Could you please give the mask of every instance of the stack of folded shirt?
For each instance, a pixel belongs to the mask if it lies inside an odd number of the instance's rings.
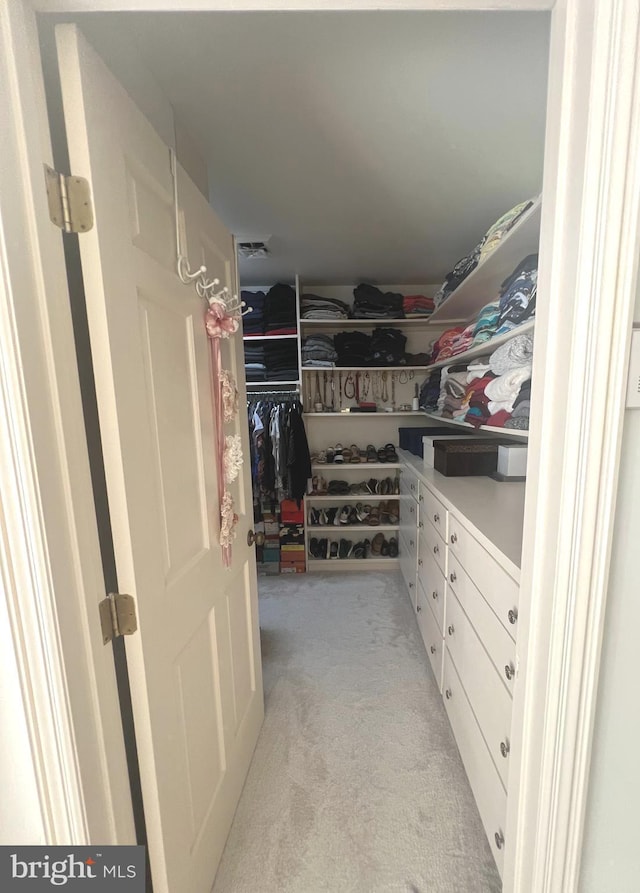
[[[349,306],[344,302],[338,299],[329,298],[313,294],[306,294],[301,297],[301,315],[303,319],[312,320],[322,320],[345,319],[349,318]]]
[[[473,251],[468,255],[459,260],[452,270],[445,278],[445,280],[441,287],[434,297],[434,303],[436,308],[440,307],[454,290],[458,287],[477,266],[482,243],[479,243]]]
[[[245,372],[247,381],[259,381],[264,380],[266,376],[265,355],[265,349],[263,343],[252,344],[245,342],[244,346]]]
[[[475,324],[471,324],[454,336],[451,342],[451,355],[454,356],[467,350],[472,346],[474,327],[475,329]]]
[[[534,200],[527,200],[515,206],[495,222],[486,233],[482,241],[479,259],[479,263],[481,263],[494,252],[504,237],[521,217],[523,213],[532,206]]]
[[[507,280],[501,285],[500,312],[497,322],[495,335],[506,333],[534,317],[535,311],[537,288],[537,274],[538,254],[532,254],[522,261]]]
[[[403,318],[403,295],[390,292],[384,293],[372,285],[360,284],[354,290],[354,296],[353,317],[360,319],[388,319]]]
[[[513,411],[515,402],[519,395],[523,384],[531,379],[531,365],[526,365],[514,368],[495,378],[486,386],[485,392],[489,400],[488,408],[491,415],[503,410],[511,414]]]
[[[483,424],[487,424],[491,413],[489,409],[489,398],[486,393],[486,389],[494,379],[490,372],[486,376],[474,379],[472,383],[468,386],[469,390],[465,397],[465,401],[468,406],[468,409],[464,417],[464,421],[476,427]]]
[[[334,338],[334,344],[337,355],[337,366],[354,366],[352,367],[372,365],[371,360],[371,336],[365,333],[356,331],[338,333]]]
[[[534,341],[532,334],[526,333],[514,337],[493,351],[489,359],[489,364],[492,372],[497,376],[501,375],[515,368],[532,364],[533,357]]]
[[[266,344],[264,350],[267,380],[293,381],[298,379],[298,355],[296,341],[271,342]]]
[[[438,402],[438,411],[443,417],[452,419],[460,413],[461,406],[466,392],[467,384],[467,369],[466,365],[452,365],[444,368],[441,383],[441,390]]]
[[[487,304],[479,311],[473,331],[472,342],[474,346],[485,342],[489,340],[494,336],[498,323],[500,312],[499,302],[495,301]]]
[[[335,366],[338,356],[333,343],[333,338],[324,334],[312,335],[304,339],[302,347],[302,366],[330,367]]]
[[[445,331],[435,343],[432,350],[431,359],[432,363],[449,358],[453,355],[452,346],[455,342],[455,340],[465,329],[460,326]]]
[[[256,336],[264,334],[264,316],[265,292],[257,292],[241,291],[241,300],[246,304],[246,308],[251,308],[251,311],[245,313],[242,318],[243,326],[243,335],[248,336],[252,335]]]
[[[264,304],[264,311],[265,333],[269,335],[274,335],[296,334],[296,292],[290,285],[277,284],[270,289],[266,296]]]
[[[442,369],[436,369],[431,372],[425,380],[421,388],[419,395],[419,405],[422,410],[433,413],[437,411],[441,387]]]
[[[510,417],[505,423],[505,427],[524,430],[528,430],[529,426],[531,387],[531,378],[523,382],[519,393],[514,403],[513,410]]]
[[[404,350],[407,338],[397,329],[378,327],[372,331],[370,364],[374,366],[395,366],[400,365],[404,358]]]
[[[425,317],[429,316],[433,313],[435,306],[433,298],[427,297],[423,295],[411,295],[404,296],[402,305],[404,316],[408,318],[415,317]]]

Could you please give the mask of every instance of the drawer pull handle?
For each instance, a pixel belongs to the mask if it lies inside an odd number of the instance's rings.
[[[415,486],[414,484],[410,484],[410,489],[413,491],[415,491]]]
[[[435,645],[431,645],[430,648],[430,652],[433,654],[437,653],[436,652],[436,647]]]
[[[410,507],[410,513],[413,514],[414,514],[414,508],[412,507]]]
[[[420,528],[420,529],[424,527],[424,522],[420,521],[418,523],[418,528]]]
[[[418,565],[421,566],[423,565],[423,563],[422,559],[419,558],[418,561]]]
[[[515,608],[508,611],[508,617],[510,624],[515,625],[517,621],[518,617],[518,612],[517,608]]]
[[[432,598],[435,600],[437,600],[438,596],[438,594],[436,590],[432,591]]]
[[[408,583],[409,589],[413,589],[414,587],[414,583],[410,582],[409,585]]]
[[[439,524],[440,520],[440,517],[438,513],[436,513],[433,515],[433,519],[435,524]]]
[[[449,625],[448,628],[448,633],[451,637],[454,634],[455,630],[453,625]]]
[[[455,583],[455,582],[457,578],[455,572],[451,572],[449,578],[451,583]]]
[[[495,833],[495,840],[496,846],[500,851],[504,844],[504,836],[501,830]]]
[[[436,545],[433,547],[433,551],[435,555],[439,554],[439,549],[438,545]]]
[[[416,610],[418,613],[421,612],[422,609],[420,605],[419,604],[416,606]]]
[[[515,669],[512,663],[508,663],[510,664],[505,665],[505,675],[508,680],[513,680],[515,673]]]
[[[500,750],[502,757],[506,759],[510,751],[510,743],[508,739],[506,739],[500,743]]]
[[[454,544],[457,542],[457,537],[456,533],[452,533],[450,537],[450,541],[453,545]]]
[[[445,692],[445,696],[447,700],[451,699],[452,695],[452,690],[449,688],[447,688]]]
[[[415,544],[416,543],[412,540],[410,540],[410,545],[412,548]]]
[[[424,499],[424,497],[422,493],[419,497],[419,501],[422,502]]]

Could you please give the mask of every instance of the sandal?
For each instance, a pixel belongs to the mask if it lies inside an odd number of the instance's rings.
[[[360,451],[358,446],[354,444],[350,445],[350,462],[355,464],[361,462],[361,456]]]
[[[380,523],[380,511],[379,507],[372,507],[367,518],[367,524],[370,526],[378,526]]]
[[[393,463],[397,464],[399,460],[398,457],[395,446],[391,443],[387,443],[384,448],[386,456],[386,462]]]
[[[387,459],[386,457],[387,455],[385,448],[381,448],[377,450],[377,461],[381,463],[386,463]]]
[[[395,537],[391,537],[389,541],[389,557],[395,558],[399,555],[398,542]]]
[[[399,500],[388,500],[386,508],[388,515],[390,524],[399,524]]]
[[[368,444],[366,448],[366,462],[377,462],[377,452],[375,448],[372,444]]]

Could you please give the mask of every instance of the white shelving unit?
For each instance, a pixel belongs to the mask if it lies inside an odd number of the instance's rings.
[[[535,325],[535,320],[531,320],[508,332],[492,338],[465,351],[442,360],[437,361],[423,368],[426,374],[435,369],[454,364],[461,363],[480,357],[489,355],[501,345],[513,339],[515,336],[533,332]]]
[[[458,427],[475,428],[484,432],[489,432],[499,434],[505,437],[511,437],[519,439],[528,439],[529,434],[528,430],[513,429],[502,427],[484,425],[474,426],[467,422],[444,418],[440,415],[436,413],[429,413],[425,412],[423,415],[442,423]]]

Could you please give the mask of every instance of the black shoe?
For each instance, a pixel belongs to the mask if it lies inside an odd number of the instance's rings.
[[[309,552],[312,558],[316,559],[320,557],[319,552],[319,547],[318,538],[312,537],[309,543]]]
[[[339,544],[338,555],[339,559],[345,559],[350,557],[353,551],[353,542],[345,539],[341,539]]]
[[[364,553],[363,557],[365,558],[369,558],[371,553],[371,543],[369,539],[365,539],[363,543]]]
[[[364,559],[365,555],[365,548],[364,544],[361,540],[360,542],[356,543],[353,548],[353,552],[352,554],[354,558],[359,559]]]
[[[381,547],[381,556],[384,557],[389,557],[390,552],[388,540],[384,539],[382,544]]]
[[[318,559],[324,559],[328,558],[329,552],[329,544],[327,538],[323,538],[318,541]]]
[[[332,559],[337,559],[338,557],[338,549],[339,547],[337,542],[332,542],[330,545],[330,551],[329,558]]]
[[[389,557],[395,558],[399,555],[398,541],[395,537],[391,537],[389,541]]]

